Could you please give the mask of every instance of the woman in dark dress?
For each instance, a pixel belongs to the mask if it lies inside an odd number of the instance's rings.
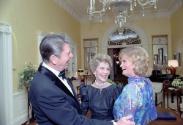
[[[80,87],[81,101],[81,109],[82,109],[84,114],[86,114],[89,110],[91,113],[91,118],[97,119],[108,120],[113,120],[114,118],[112,113],[113,105],[115,100],[118,96],[121,91],[122,87],[123,86],[117,86],[116,84],[110,83],[108,82],[108,78],[110,74],[110,71],[112,67],[112,61],[110,56],[107,55],[97,54],[90,63],[90,67],[91,71],[95,77],[95,81],[90,85],[83,85]]]

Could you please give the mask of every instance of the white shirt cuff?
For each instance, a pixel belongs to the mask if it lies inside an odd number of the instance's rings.
[[[117,125],[117,124],[113,119],[112,121],[113,125]]]

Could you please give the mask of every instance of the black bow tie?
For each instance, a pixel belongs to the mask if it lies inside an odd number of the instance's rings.
[[[67,78],[65,76],[65,70],[64,70],[60,72],[58,76],[59,77],[61,77],[63,79]]]

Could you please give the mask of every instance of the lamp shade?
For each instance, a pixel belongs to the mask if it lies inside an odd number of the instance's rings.
[[[179,65],[178,66],[178,61],[176,60],[168,60],[168,66],[171,67],[178,67]]]

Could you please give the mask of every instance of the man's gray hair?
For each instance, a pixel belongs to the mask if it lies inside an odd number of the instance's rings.
[[[69,42],[64,39],[64,37],[58,34],[47,34],[42,40],[39,47],[41,56],[43,61],[45,62],[49,62],[49,59],[51,55],[55,55],[55,56],[59,57],[60,53],[62,52],[63,46],[65,43],[69,44]]]

